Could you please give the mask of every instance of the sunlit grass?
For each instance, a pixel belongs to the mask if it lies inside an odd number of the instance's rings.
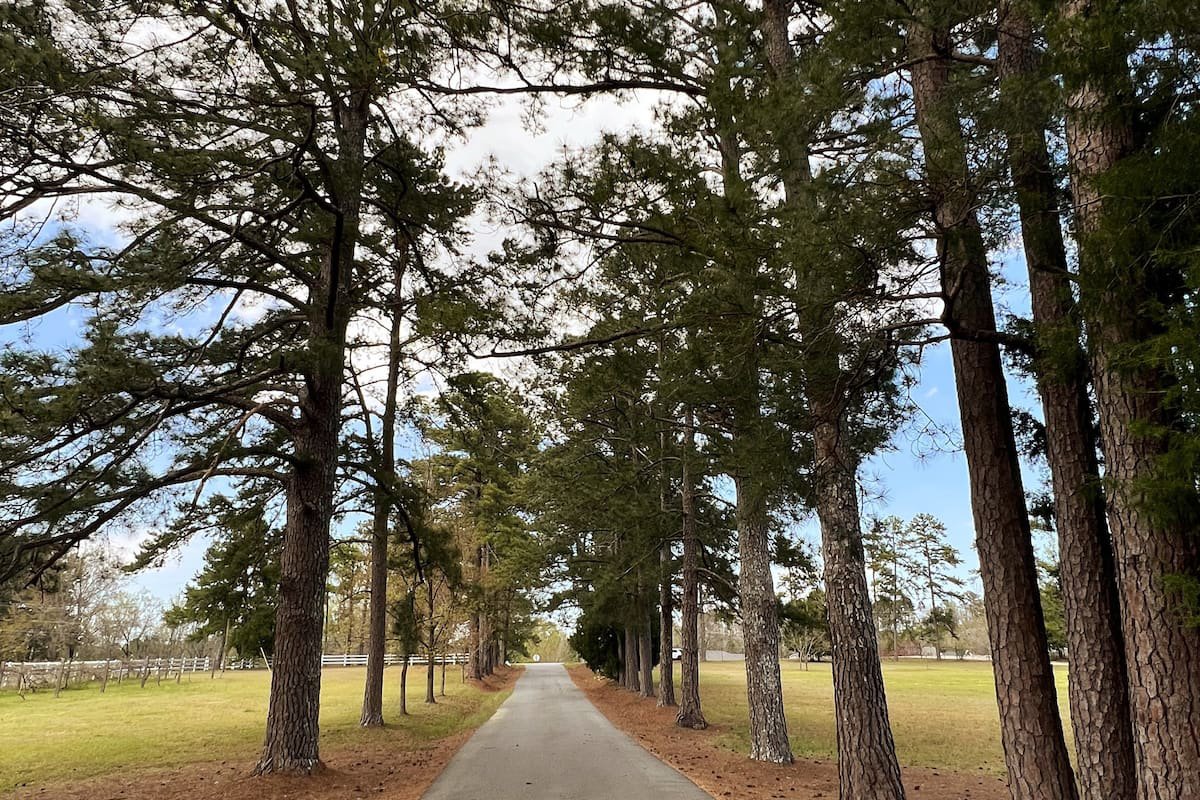
[[[140,688],[136,679],[119,686],[111,682],[103,695],[95,685],[64,691],[58,699],[50,692],[27,694],[24,700],[12,692],[0,693],[0,793],[21,785],[36,785],[137,769],[169,766],[202,761],[253,760],[263,739],[270,677],[266,671],[228,672],[214,680],[206,673],[195,673],[177,685],[173,680]],[[388,667],[385,678],[385,730],[364,730],[358,726],[365,670],[361,668],[325,669],[322,680],[321,728],[322,746],[336,748],[366,742],[395,744],[398,749],[413,748],[475,726],[488,718],[510,692],[484,692],[461,682],[459,668],[452,667],[447,671],[446,694],[433,706],[424,704],[424,667],[410,668],[407,696],[410,716],[399,716],[399,667]]]
[[[906,765],[1001,774],[1004,769],[994,688],[990,663],[947,661],[885,661],[883,668],[891,720],[900,761]],[[784,695],[791,741],[795,755],[816,758],[834,757],[835,751],[832,678],[829,664],[810,664],[808,671],[798,662],[782,663]],[[740,752],[749,752],[744,665],[738,661],[701,664],[701,700],[707,720],[728,729],[721,742]],[[1067,725],[1066,667],[1055,665],[1061,713]]]

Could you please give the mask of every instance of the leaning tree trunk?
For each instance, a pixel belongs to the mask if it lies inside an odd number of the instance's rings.
[[[915,22],[910,33],[911,74],[917,121],[925,153],[927,184],[935,214],[945,307],[943,318],[951,334],[951,348],[971,490],[973,516],[1010,792],[1014,800],[1075,800],[1076,791],[1058,709],[1056,690],[1047,646],[1032,543],[1004,373],[998,344],[985,245],[971,192],[960,121],[948,98],[950,37],[947,30],[932,31]]]
[[[698,623],[699,617],[698,590],[699,554],[700,545],[698,537],[692,467],[690,461],[695,449],[695,425],[693,411],[689,407],[686,412],[682,460],[680,494],[682,515],[681,620],[681,652],[680,702],[676,725],[700,730],[708,726],[702,712],[699,687]]]
[[[1200,628],[1187,626],[1175,609],[1169,577],[1200,573],[1200,544],[1194,521],[1156,512],[1146,489],[1156,484],[1158,467],[1170,447],[1166,432],[1179,426],[1176,414],[1163,406],[1172,381],[1154,361],[1134,352],[1162,332],[1158,322],[1139,310],[1158,304],[1153,266],[1134,256],[1114,256],[1104,244],[1105,226],[1134,227],[1129,212],[1102,194],[1097,181],[1134,151],[1131,99],[1126,62],[1130,54],[1119,46],[1097,51],[1085,37],[1099,26],[1119,26],[1109,10],[1085,0],[1069,0],[1061,5],[1069,29],[1061,48],[1084,72],[1067,76],[1067,140],[1077,227],[1080,240],[1079,269],[1081,305],[1088,335],[1109,493],[1107,509],[1121,606],[1139,798],[1153,800],[1200,797],[1200,667]]]
[[[319,768],[319,714],[325,590],[328,573],[330,528],[333,511],[341,417],[345,342],[350,313],[347,298],[353,279],[363,186],[363,157],[371,98],[364,92],[354,91],[335,112],[340,123],[338,184],[341,206],[326,259],[315,282],[308,306],[310,360],[299,404],[299,416],[293,434],[293,469],[286,488],[287,507],[276,612],[274,661],[264,747],[254,774],[283,773],[307,774]]]
[[[1043,354],[1034,364],[1044,413],[1047,457],[1051,472],[1067,638],[1070,657],[1068,689],[1077,760],[1077,779],[1082,800],[1134,800],[1136,792],[1133,734],[1115,576],[1097,460],[1086,363],[1068,269],[1054,179],[1045,136],[1047,114],[1034,99],[1048,81],[1040,78],[1031,20],[1018,4],[1000,3],[997,71],[1009,110],[1008,157],[1020,215],[1034,320]]]

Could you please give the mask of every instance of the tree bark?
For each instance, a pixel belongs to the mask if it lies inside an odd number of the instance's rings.
[[[305,400],[306,430],[298,438],[297,463],[287,491],[287,518],[282,552],[273,664],[265,746],[255,773],[309,773],[321,767],[318,752],[322,625],[329,556],[329,534],[337,453],[341,362],[338,358],[337,379],[327,373]]]
[[[633,629],[626,625],[625,632],[626,675],[626,688],[634,692],[640,692],[640,669],[639,648],[636,635]]]
[[[484,676],[483,663],[483,624],[481,607],[476,607],[470,617],[470,648],[467,671],[469,677],[475,680],[480,680]],[[476,547],[474,555],[475,571],[477,579],[482,585],[483,567],[483,547]],[[482,605],[482,598],[478,602]]]
[[[377,468],[371,535],[366,679],[360,725],[366,727],[384,725],[383,697],[387,620],[388,537],[392,510],[395,474],[394,448],[400,361],[401,314],[400,310],[402,271],[397,269],[394,304],[389,341],[389,356],[385,402],[376,454]],[[370,429],[368,416],[368,437]]]
[[[959,118],[947,101],[950,44],[948,30],[933,31],[914,21],[909,36],[911,74],[917,121],[925,153],[926,180],[934,212],[945,306],[943,318],[951,334],[951,349],[971,491],[972,506],[1010,794],[1016,800],[1076,800],[1075,784],[1064,739],[1044,627],[1034,557],[1008,397],[999,348],[995,342],[963,338],[960,331],[991,332],[996,330],[986,252],[971,190]]]
[[[1052,351],[1054,362],[1041,356],[1034,365],[1044,413],[1048,462],[1051,474],[1070,665],[1069,695],[1080,796],[1085,800],[1132,800],[1136,795],[1133,733],[1115,577],[1095,448],[1096,442],[1088,390],[1088,370],[1071,286],[1051,164],[1045,136],[1047,113],[1033,100],[1039,67],[1032,22],[1020,5],[1003,1],[999,10],[997,70],[1002,92],[1009,103],[1008,159],[1019,210],[1030,285],[1033,315],[1042,349]]]
[[[758,760],[784,764],[793,762],[782,695],[779,656],[779,628],[777,604],[771,572],[766,499],[761,490],[743,475],[735,476],[740,571],[738,589],[744,640],[751,741],[751,757]]]
[[[1170,444],[1165,432],[1179,426],[1174,413],[1163,406],[1171,380],[1152,360],[1129,357],[1127,352],[1162,332],[1157,322],[1139,310],[1157,304],[1152,266],[1115,259],[1094,236],[1103,226],[1133,224],[1098,187],[1097,181],[1134,151],[1135,140],[1128,103],[1133,102],[1126,64],[1129,53],[1118,45],[1099,53],[1078,35],[1095,26],[1120,24],[1090,0],[1067,0],[1061,10],[1070,30],[1059,46],[1083,72],[1067,76],[1067,140],[1078,238],[1081,305],[1087,330],[1108,485],[1107,508],[1121,608],[1139,799],[1150,800],[1200,797],[1200,743],[1196,720],[1200,718],[1200,629],[1187,626],[1175,609],[1167,577],[1200,573],[1200,541],[1195,534],[1195,521],[1156,513],[1145,489],[1156,481],[1158,467]]]
[[[673,669],[673,620],[672,573],[671,566],[672,556],[670,539],[666,539],[662,545],[660,555],[660,581],[659,614],[660,618],[659,679],[657,702],[658,707],[672,707],[676,705]]]
[[[682,515],[681,624],[681,652],[680,703],[675,723],[682,728],[703,729],[708,726],[702,711],[699,691],[698,592],[699,542],[696,516],[693,472],[691,462],[695,447],[695,423],[693,410],[689,407],[686,412],[682,458],[680,493]]]
[[[891,729],[866,575],[857,490],[856,466],[845,442],[842,413],[824,403],[813,404],[817,511],[820,520],[833,667],[840,796],[857,800],[905,797]]]
[[[319,768],[319,707],[325,594],[329,559],[329,544],[338,457],[346,334],[350,313],[348,297],[352,286],[363,189],[363,157],[372,97],[364,91],[354,91],[333,110],[339,121],[339,173],[334,177],[340,208],[332,224],[332,240],[309,302],[309,320],[311,365],[306,376],[306,387],[299,397],[299,415],[293,435],[295,465],[286,486],[287,514],[282,547],[271,688],[264,748],[254,773],[310,773]]]
[[[742,318],[742,351],[731,368],[738,389],[731,399],[733,461],[730,472],[735,485],[739,570],[738,593],[744,643],[752,759],[777,763],[793,763],[787,732],[779,663],[779,620],[771,566],[767,491],[764,482],[763,422],[761,411],[760,359],[757,326],[763,310],[757,288],[758,263],[748,258],[745,262],[731,264],[740,274],[733,299]],[[734,121],[727,109],[714,108],[726,203],[734,214],[749,191],[741,174],[740,142],[734,132]]]
[[[655,697],[653,676],[652,633],[649,623],[649,615],[646,616],[638,638],[639,664],[641,673],[640,678],[640,694],[644,697]]]
[[[432,576],[427,571],[426,578],[426,598],[428,614],[428,623],[426,627],[427,678],[426,683],[426,694],[425,703],[430,704],[436,703],[435,692],[435,662],[437,642],[437,624],[435,620],[436,602],[436,595]]]
[[[840,795],[857,800],[895,800],[905,797],[889,719],[865,569],[857,492],[857,462],[847,446],[845,399],[838,396],[842,368],[840,361],[842,347],[836,322],[837,297],[827,288],[838,281],[796,264],[797,284],[808,296],[799,320],[802,338],[811,342],[802,358],[814,426],[816,505],[821,526],[833,659]],[[764,45],[773,80],[786,92],[794,77],[795,56],[788,32],[792,3],[787,0],[765,0],[763,23]],[[811,181],[808,146],[793,130],[777,131],[780,172],[788,205],[799,210],[807,206],[807,186]]]
[[[628,688],[629,684],[628,674],[629,668],[627,650],[625,644],[625,637],[623,631],[622,634],[617,636],[618,664],[618,684],[624,688]]]
[[[409,666],[409,654],[404,654],[403,656],[400,683],[400,711],[401,715],[407,715],[407,677]]]
[[[676,705],[673,668],[673,652],[674,648],[673,633],[674,608],[673,601],[673,534],[664,532],[663,539],[660,549],[659,602],[660,637],[659,648],[659,677],[657,703],[658,707],[672,707]],[[665,526],[672,518],[669,512],[668,498],[670,481],[667,466],[667,431],[664,425],[659,432],[659,506]],[[663,379],[663,341],[661,335],[658,342],[657,362],[659,381]],[[663,409],[655,407],[655,415],[661,419],[666,416]]]

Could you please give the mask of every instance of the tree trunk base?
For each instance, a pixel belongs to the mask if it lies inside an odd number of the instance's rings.
[[[319,759],[292,759],[281,756],[264,756],[255,767],[252,776],[282,775],[301,776],[309,776],[321,773],[326,769],[325,764]]]
[[[702,714],[686,714],[680,713],[676,720],[676,726],[696,730],[702,730],[707,729],[708,723]]]

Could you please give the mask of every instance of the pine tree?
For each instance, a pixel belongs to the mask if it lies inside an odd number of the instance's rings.
[[[1053,486],[1055,522],[1061,554],[1061,596],[1071,654],[1068,688],[1077,758],[1080,795],[1086,800],[1133,798],[1135,794],[1132,735],[1115,578],[1096,454],[1094,422],[1089,394],[1089,378],[1062,229],[1059,193],[1047,143],[1050,120],[1051,83],[1034,42],[1035,26],[1025,3],[999,3],[996,74],[999,81],[1006,129],[1009,170],[1016,196],[1029,281],[1038,355],[1032,364],[1045,418],[1046,454]]]
[[[275,616],[273,598],[278,590],[281,532],[270,527],[262,515],[241,510],[238,505],[224,498],[215,498],[211,503],[216,538],[204,554],[204,565],[192,584],[186,587],[182,601],[168,609],[167,617],[175,625],[195,623],[192,639],[198,640],[221,634],[224,648],[234,648],[241,657],[256,657],[260,651],[273,653]]]
[[[12,470],[38,471],[48,480],[7,495],[3,574],[43,569],[77,542],[182,487],[233,479],[284,489],[287,501],[276,628],[276,660],[261,772],[310,772],[319,767],[317,728],[322,605],[341,436],[348,328],[357,311],[382,302],[370,293],[391,270],[393,237],[408,234],[403,161],[410,147],[378,106],[385,97],[403,107],[403,94],[464,38],[483,31],[488,17],[403,7],[296,6],[286,13],[234,3],[203,8],[166,2],[139,8],[71,7],[65,20],[27,14],[10,60],[29,62],[18,102],[32,127],[7,114],[0,132],[10,190],[0,215],[18,218],[30,204],[77,196],[117,197],[136,211],[123,244],[104,248],[64,225],[51,240],[26,238],[1,303],[6,322],[43,316],[72,303],[90,308],[82,342],[62,356],[15,350],[4,355],[6,485]],[[145,323],[160,313],[181,319],[181,334],[161,334]],[[156,17],[174,20],[149,47],[140,26]],[[147,458],[147,442],[162,442],[166,458]]]
[[[1181,379],[1195,368],[1173,359],[1175,337],[1193,341],[1195,329],[1186,323],[1191,269],[1176,255],[1195,243],[1189,212],[1174,199],[1194,194],[1194,123],[1189,112],[1178,116],[1170,110],[1192,91],[1177,67],[1194,57],[1188,33],[1195,23],[1183,21],[1175,4],[1145,3],[1134,16],[1114,3],[1076,0],[1056,4],[1059,18],[1050,32],[1065,91],[1067,144],[1079,261],[1080,308],[1087,335],[1105,463],[1106,495],[1125,646],[1139,798],[1181,797],[1200,793],[1200,743],[1191,729],[1200,696],[1200,673],[1188,666],[1200,660],[1200,628],[1189,626],[1179,608],[1171,580],[1200,575],[1200,546],[1194,532],[1199,515],[1189,432],[1195,425],[1176,403]]]

